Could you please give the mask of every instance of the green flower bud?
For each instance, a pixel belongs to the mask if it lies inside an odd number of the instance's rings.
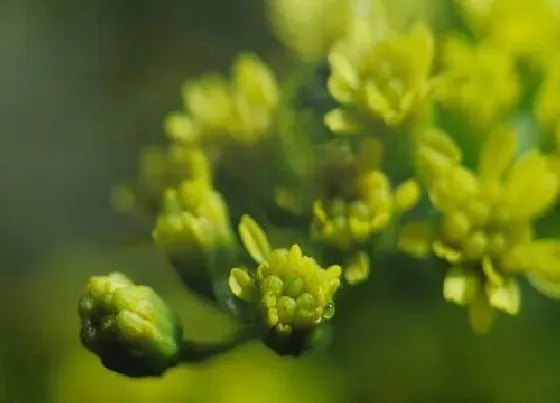
[[[125,276],[119,273],[113,273],[107,276],[97,276],[89,279],[86,292],[79,300],[79,312],[81,320],[81,341],[85,348],[97,355],[106,368],[130,377],[161,376],[167,369],[176,365],[179,359],[182,330],[178,317],[150,287],[136,285]]]

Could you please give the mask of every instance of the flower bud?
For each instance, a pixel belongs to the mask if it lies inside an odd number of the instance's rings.
[[[119,273],[113,273],[107,276],[97,276],[89,279],[86,292],[79,299],[79,312],[81,320],[81,341],[85,348],[99,356],[104,366],[108,369],[130,377],[160,376],[169,368],[175,366],[179,358],[182,329],[178,317],[150,287],[136,285],[125,276]]]

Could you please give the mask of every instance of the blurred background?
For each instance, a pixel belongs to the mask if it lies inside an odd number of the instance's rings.
[[[527,289],[524,307],[518,319],[501,318],[491,335],[480,337],[470,332],[465,312],[441,300],[441,279],[428,268],[396,256],[374,272],[374,281],[356,289],[351,301],[337,309],[335,342],[327,353],[312,353],[300,359],[279,358],[256,342],[210,363],[173,370],[161,380],[130,380],[104,370],[97,358],[80,347],[76,301],[89,275],[121,270],[138,282],[150,284],[181,313],[189,337],[213,339],[232,329],[230,320],[194,299],[184,290],[163,256],[150,243],[150,226],[113,212],[108,199],[112,184],[135,175],[137,153],[146,145],[163,142],[162,117],[181,106],[180,87],[184,79],[211,69],[225,71],[234,55],[243,50],[256,50],[266,61],[285,60],[285,52],[267,29],[263,0],[168,0],[140,2],[77,0],[1,0],[0,5],[0,223],[0,403],[131,402],[381,402],[386,403],[439,402],[560,402],[560,358],[558,351],[560,307]],[[425,1],[400,2],[403,14],[412,12],[407,3],[420,3],[430,14],[437,9]]]

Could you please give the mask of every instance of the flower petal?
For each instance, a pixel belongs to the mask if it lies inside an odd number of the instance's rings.
[[[507,179],[505,192],[504,196],[511,214],[518,220],[531,218],[543,212],[556,199],[558,192],[558,178],[550,170],[548,162],[546,157],[537,151],[533,151],[526,154],[514,165],[510,171]]]
[[[343,134],[357,134],[360,130],[360,126],[358,122],[346,111],[342,109],[339,108],[332,110],[325,115],[324,120],[327,127],[331,130],[336,133]]]
[[[517,151],[517,139],[515,131],[508,128],[500,128],[490,133],[482,149],[479,161],[479,173],[483,180],[499,180],[511,163],[515,156]]]
[[[560,278],[553,280],[543,276],[538,276],[532,275],[528,276],[528,280],[533,287],[543,295],[549,298],[556,299],[560,299]]]
[[[479,291],[480,283],[474,272],[460,267],[453,267],[446,274],[443,287],[443,294],[446,301],[454,303],[461,306],[466,306],[471,303]]]
[[[361,251],[352,256],[344,267],[344,276],[347,283],[351,285],[356,285],[363,282],[369,277],[370,271],[370,261],[368,256],[365,252]]]
[[[434,232],[433,226],[427,221],[417,221],[413,222],[410,222],[404,225],[399,229],[398,233],[397,248],[402,251],[417,258],[426,258],[432,251],[432,247]]]
[[[256,262],[260,264],[266,260],[271,251],[269,243],[266,235],[260,226],[248,215],[243,215],[238,227],[239,234],[244,246],[249,254]]]
[[[256,300],[257,296],[257,289],[253,278],[251,278],[246,269],[238,268],[233,268],[230,272],[228,281],[229,287],[232,293],[237,297],[247,302],[252,302]]]
[[[492,307],[512,315],[518,314],[520,307],[521,300],[520,299],[520,289],[518,283],[514,279],[510,279],[499,286],[492,286],[487,287],[486,291],[489,303]]]

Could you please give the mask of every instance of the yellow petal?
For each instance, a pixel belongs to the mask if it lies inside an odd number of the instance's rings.
[[[237,91],[242,91],[245,96],[254,104],[270,109],[274,108],[278,102],[278,91],[276,79],[271,70],[255,55],[248,53],[243,53],[237,57],[233,67],[233,76]]]
[[[331,75],[328,80],[327,87],[332,97],[339,102],[346,103],[353,101],[354,93],[359,83],[359,78],[355,69],[350,61],[346,56],[339,52],[331,52],[328,57],[331,68]]]
[[[438,129],[431,129],[422,133],[419,139],[420,145],[431,148],[439,154],[447,159],[454,164],[460,163],[462,159],[462,154],[461,150],[451,137],[442,130]]]
[[[544,211],[555,200],[558,193],[558,178],[550,170],[546,157],[537,151],[533,151],[526,154],[513,166],[508,175],[505,192],[504,196],[511,214],[517,219],[528,219]]]
[[[445,277],[443,288],[443,294],[446,301],[454,303],[461,306],[469,305],[473,300],[479,291],[480,283],[474,272],[460,267],[454,267],[449,269]]]
[[[200,135],[200,131],[192,118],[184,114],[174,113],[165,118],[164,125],[166,134],[173,140],[183,143],[191,144],[198,140]]]
[[[559,121],[559,108],[557,99],[557,95],[560,88],[560,65],[557,64],[548,71],[546,78],[539,91],[537,97],[535,104],[534,111],[540,123],[546,131],[552,132]]]
[[[395,191],[393,203],[394,209],[398,212],[404,212],[409,210],[413,208],[418,202],[420,198],[420,187],[418,183],[415,179],[411,179],[407,181],[400,184]]]
[[[327,113],[324,118],[325,123],[329,129],[336,133],[345,134],[358,134],[360,130],[360,125],[349,113],[342,109],[334,109]]]
[[[185,104],[193,117],[201,122],[214,128],[221,128],[229,118],[231,114],[232,102],[228,81],[223,77],[215,75],[208,75],[195,82],[188,82],[183,85],[183,95]]]
[[[490,133],[482,149],[479,162],[479,174],[483,179],[494,180],[499,180],[505,172],[515,157],[517,150],[517,140],[515,131],[508,128],[500,128]]]
[[[432,251],[432,247],[434,232],[433,226],[428,221],[417,221],[405,224],[399,229],[398,233],[397,248],[402,251],[412,256],[419,258],[427,257]]]
[[[232,293],[237,297],[247,302],[252,302],[256,300],[257,296],[257,289],[254,280],[251,278],[246,269],[238,268],[234,268],[230,271],[230,275],[228,281],[229,287]]]
[[[369,110],[376,116],[384,120],[386,124],[394,123],[396,116],[396,111],[392,107],[389,101],[378,87],[373,81],[369,81],[365,87],[366,103]]]
[[[493,321],[494,315],[494,311],[487,298],[484,293],[480,292],[469,305],[469,319],[471,327],[475,333],[486,333],[489,331]]]
[[[560,278],[553,280],[543,276],[529,275],[528,279],[531,285],[543,295],[549,298],[556,299],[560,299]]]
[[[560,293],[560,241],[553,239],[543,239],[534,241],[517,247],[510,252],[504,259],[504,265],[509,270],[526,273],[532,285],[545,295],[556,299]]]
[[[512,315],[518,314],[520,307],[520,290],[517,281],[514,279],[510,279],[498,287],[490,285],[486,290],[489,303],[492,307]]]
[[[433,242],[432,247],[435,254],[438,258],[445,260],[450,263],[453,264],[460,262],[462,257],[461,252],[453,248],[449,247],[442,242],[438,240]]]
[[[484,257],[482,261],[482,270],[488,283],[496,287],[500,287],[505,284],[505,280],[501,274],[497,272],[492,262],[488,257]]]
[[[419,137],[416,154],[416,162],[420,177],[421,177],[429,187],[433,181],[447,171],[452,166],[460,163],[462,159],[461,149],[455,143],[451,137],[441,130],[433,129],[422,133]]]
[[[423,23],[416,23],[412,28],[410,32],[410,38],[411,42],[410,46],[414,49],[415,55],[414,61],[417,69],[416,73],[420,82],[424,80],[429,74],[432,67],[434,56],[434,50],[435,46],[434,41],[434,36],[428,27]]]
[[[266,235],[260,226],[248,215],[243,215],[240,221],[238,228],[239,234],[243,244],[250,256],[259,264],[263,263],[271,252],[270,246]]]
[[[349,260],[344,267],[344,276],[347,283],[351,285],[356,285],[363,282],[369,277],[370,271],[370,261],[368,256],[365,252],[361,251],[353,255]]]

